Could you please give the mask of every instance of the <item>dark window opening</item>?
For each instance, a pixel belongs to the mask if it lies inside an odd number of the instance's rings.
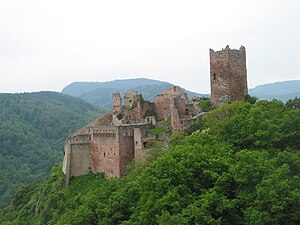
[[[213,80],[216,80],[216,74],[213,74]]]
[[[189,115],[189,109],[185,109],[185,115]]]

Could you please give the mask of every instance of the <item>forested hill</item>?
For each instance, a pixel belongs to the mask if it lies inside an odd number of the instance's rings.
[[[59,93],[51,92],[40,92],[36,93],[8,94],[0,94],[0,193],[0,209],[8,204],[18,187],[23,184],[34,183],[38,182],[47,175],[54,164],[62,161],[64,139],[72,132],[86,124],[91,120],[104,113],[103,110],[83,101],[83,100]]]
[[[132,165],[123,179],[104,179],[102,174],[92,174],[74,178],[68,188],[64,188],[64,176],[61,171],[61,165],[56,165],[49,176],[39,184],[24,187],[18,191],[11,205],[0,214],[0,222],[7,224],[42,224],[103,225],[160,224],[164,225],[173,224],[183,225],[190,224],[217,224],[236,225],[240,224],[251,225],[283,224],[296,225],[300,224],[300,118],[299,99],[286,105],[278,101],[259,101],[254,104],[238,102],[223,106],[208,113],[206,117],[185,133],[189,134],[194,131],[190,136],[186,136],[182,133],[177,133],[171,137],[171,146],[167,151],[154,150],[145,161],[139,161]]]
[[[137,91],[143,95],[144,99],[152,101],[154,96],[160,93],[166,89],[174,86],[175,85],[167,82],[143,78],[138,78],[136,79],[131,79],[117,80],[106,82],[75,82],[70,84],[63,89],[62,93],[68,94],[72,96],[78,97],[93,104],[103,106],[111,110],[111,99],[112,93],[116,92],[120,92],[122,96],[127,92]],[[207,94],[201,94],[185,90],[189,98],[196,96],[210,96]]]

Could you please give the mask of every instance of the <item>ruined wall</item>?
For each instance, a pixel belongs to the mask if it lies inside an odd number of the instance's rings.
[[[176,132],[179,132],[180,131],[179,116],[177,109],[173,106],[171,109],[171,123],[173,130],[174,134]]]
[[[129,163],[133,160],[134,156],[134,131],[132,126],[120,126],[119,129],[119,166],[118,177],[124,176],[128,163]]]
[[[129,93],[125,93],[124,98],[124,104],[125,108],[131,107],[132,104],[134,100],[134,96],[137,95],[137,92],[131,92]]]
[[[104,172],[107,177],[119,176],[119,147],[118,138],[119,132],[117,127],[113,126],[97,126],[91,129],[91,156],[92,166],[93,172]]]
[[[143,116],[144,118],[148,116],[154,116],[155,114],[155,104],[151,102],[147,101],[143,101],[142,108],[143,112]]]
[[[187,117],[191,115],[191,111],[186,93],[183,92],[180,87],[175,87],[167,89],[163,92],[154,97],[155,109],[156,114],[157,116],[157,120],[167,120],[171,115],[172,108],[175,107],[177,110],[180,119],[181,118]]]
[[[191,112],[190,113],[190,109],[187,102],[187,99],[178,97],[176,98],[174,98],[174,103],[175,107],[177,110],[179,117],[180,118],[189,117]]]
[[[232,51],[227,45],[226,48],[220,51],[214,52],[214,50],[210,49],[210,70],[211,92],[211,100],[214,105],[220,105],[221,103],[219,100],[223,97],[224,99],[228,98],[228,101],[231,102],[237,100],[243,100],[248,91],[247,84],[246,57],[245,47],[241,46],[239,50],[233,49]]]
[[[137,94],[133,96],[133,107],[134,105],[133,113],[136,119],[140,119],[139,120],[143,118],[143,109],[142,109],[144,101],[141,94]]]
[[[194,118],[183,118],[185,119],[180,119],[179,124],[180,122],[180,131],[182,131],[190,127],[191,127],[191,124],[192,126],[194,120],[192,119]]]
[[[170,97],[168,95],[160,94],[154,97],[155,109],[156,114],[158,122],[160,120],[167,120],[169,118],[170,114]]]
[[[120,94],[121,93],[113,93],[112,98],[112,110],[115,114],[116,111],[117,113],[122,111],[122,100]]]
[[[145,153],[143,140],[144,134],[142,129],[140,128],[134,128],[134,158],[137,160],[139,160],[143,158]]]

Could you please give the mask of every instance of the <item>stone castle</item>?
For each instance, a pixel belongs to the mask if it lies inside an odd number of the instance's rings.
[[[189,100],[187,96],[180,87],[174,86],[155,96],[152,103],[143,99],[142,95],[136,92],[126,93],[124,97],[124,105],[120,93],[114,93],[112,97],[112,111],[98,118],[79,130],[72,134],[66,139],[64,149],[63,171],[66,176],[67,186],[72,176],[77,176],[84,175],[91,172],[103,172],[107,178],[124,176],[127,165],[135,159],[142,159],[148,150],[146,146],[147,142],[155,139],[154,135],[149,135],[148,130],[156,126],[158,121],[170,121],[173,132],[178,132],[190,127],[195,119],[203,114],[199,105],[199,99]],[[231,50],[228,46],[217,53],[210,49],[211,102],[216,106],[238,100],[244,99],[247,93],[247,79],[245,49],[242,45],[239,50]]]

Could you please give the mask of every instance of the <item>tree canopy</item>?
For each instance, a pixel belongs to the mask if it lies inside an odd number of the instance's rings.
[[[22,184],[36,183],[48,175],[52,166],[56,163],[62,161],[64,140],[69,134],[103,113],[102,109],[93,106],[79,99],[59,93],[51,92],[39,92],[37,93],[9,94],[0,94],[0,191],[0,209],[8,205],[16,190]]]
[[[56,165],[49,176],[39,184],[25,187],[18,191],[10,207],[4,210],[0,216],[0,220],[9,224],[18,224],[21,220],[23,224],[121,224],[125,225],[134,224],[229,224],[300,224],[300,157],[299,153],[300,129],[300,110],[286,106],[278,101],[259,101],[254,104],[239,102],[223,106],[215,110],[209,112],[200,124],[200,129],[187,136],[182,133],[175,134],[171,139],[171,146],[166,151],[149,155],[146,161],[135,161],[129,168],[126,176],[120,179],[105,179],[102,174],[92,174],[74,178],[68,188],[64,188],[64,177],[61,171],[61,165]]]

